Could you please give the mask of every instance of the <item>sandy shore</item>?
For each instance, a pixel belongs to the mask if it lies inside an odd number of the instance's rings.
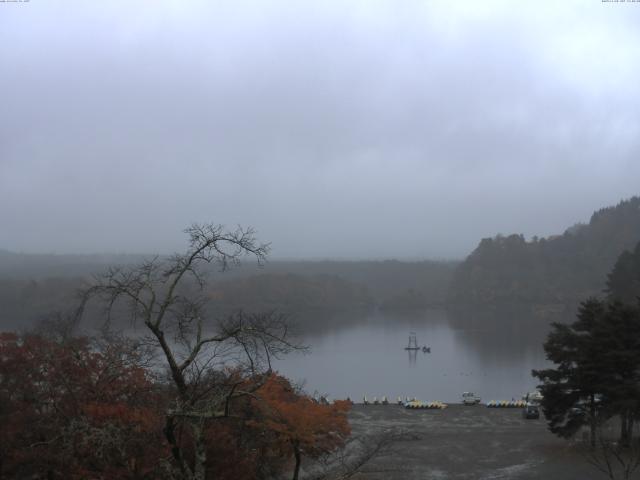
[[[350,418],[355,435],[372,433],[390,429],[401,429],[413,435],[416,439],[399,442],[393,445],[385,456],[378,458],[368,466],[366,478],[377,479],[427,480],[462,479],[486,480],[505,479],[583,480],[606,478],[589,465],[578,448],[548,432],[544,419],[536,420],[526,420],[522,418],[520,409],[491,409],[482,405],[474,406],[453,405],[443,410],[408,410],[396,405],[376,406],[354,405]]]

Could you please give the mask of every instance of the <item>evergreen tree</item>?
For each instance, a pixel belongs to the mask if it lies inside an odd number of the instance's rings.
[[[640,415],[640,307],[615,302],[609,303],[592,298],[581,304],[576,321],[570,325],[555,324],[544,345],[547,358],[555,364],[555,368],[533,371],[533,375],[542,380],[541,391],[544,397],[542,407],[552,432],[563,437],[571,437],[582,425],[589,425],[591,445],[595,446],[596,426],[601,422],[613,416],[619,416],[621,421],[620,441],[624,446],[631,442],[634,421]]]
[[[634,422],[640,412],[640,308],[636,306],[615,302],[609,304],[602,320],[595,325],[594,332],[594,337],[598,343],[600,368],[604,374],[606,381],[601,385],[607,401],[607,407],[611,414],[619,415],[621,422],[620,440],[622,445],[628,446],[631,441]]]
[[[564,438],[572,436],[584,425],[590,425],[590,444],[595,445],[596,428],[602,412],[602,396],[607,381],[606,374],[600,360],[602,348],[594,334],[596,327],[602,320],[605,314],[606,307],[601,301],[591,298],[581,304],[577,317],[577,321],[570,325],[554,323],[544,347],[548,359],[555,364],[556,368],[541,370],[535,370],[531,373],[543,382],[540,389],[543,396],[542,407],[552,432]]]

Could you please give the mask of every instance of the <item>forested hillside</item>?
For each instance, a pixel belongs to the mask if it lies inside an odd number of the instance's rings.
[[[620,254],[626,250],[632,250],[640,239],[640,197],[634,197],[615,206],[601,209],[593,214],[588,224],[578,224],[568,229],[561,235],[527,241],[522,235],[497,236],[483,239],[475,250],[456,269],[448,294],[449,304],[490,304],[513,303],[552,304],[573,304],[591,295],[601,294],[605,288],[605,280]]]
[[[640,197],[633,197],[612,207],[601,209],[593,214],[588,224],[576,224],[561,235],[527,240],[520,234],[483,239],[462,264],[452,261],[270,261],[262,269],[248,263],[225,273],[211,271],[212,281],[210,295],[212,308],[222,314],[238,309],[253,310],[275,309],[287,313],[323,313],[380,307],[386,310],[417,310],[447,304],[451,306],[513,304],[574,305],[588,296],[601,294],[605,288],[605,280],[622,251],[633,249],[640,239]],[[13,327],[31,324],[51,312],[71,306],[75,301],[74,293],[87,278],[106,269],[108,265],[128,265],[140,262],[143,255],[36,255],[18,254],[0,250],[0,324]]]
[[[209,306],[215,313],[221,316],[240,309],[247,311],[277,310],[283,313],[295,315],[301,323],[315,323],[319,314],[323,318],[330,314],[363,311],[378,307],[390,310],[414,310],[444,304],[448,285],[456,264],[455,262],[434,261],[406,262],[393,260],[381,261],[276,261],[267,262],[261,269],[248,262],[223,273],[214,268],[208,273],[211,281],[209,290],[202,293],[210,299]],[[27,328],[53,312],[72,310],[77,303],[76,291],[94,275],[105,271],[108,265],[120,267],[139,263],[144,257],[140,255],[32,255],[0,251],[0,325],[4,328]],[[92,310],[85,316],[90,319],[101,312]]]

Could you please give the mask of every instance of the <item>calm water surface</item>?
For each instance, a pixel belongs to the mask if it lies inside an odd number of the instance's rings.
[[[462,391],[472,391],[480,395],[484,401],[517,398],[536,387],[537,381],[531,375],[531,370],[547,366],[542,345],[548,329],[548,322],[539,319],[519,318],[499,319],[495,321],[470,320],[455,318],[443,311],[435,310],[423,314],[405,315],[374,313],[358,323],[303,335],[303,339],[312,348],[309,354],[293,354],[279,361],[276,368],[286,376],[296,381],[306,381],[305,388],[310,393],[316,391],[334,398],[349,398],[359,402],[365,394],[369,398],[386,396],[390,399],[409,396],[429,401],[459,402]],[[419,346],[430,346],[431,353],[405,351],[410,332],[415,332]]]

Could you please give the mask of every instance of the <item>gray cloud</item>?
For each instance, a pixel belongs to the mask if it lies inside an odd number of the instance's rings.
[[[26,4],[0,4],[0,39],[6,47],[0,57],[3,127],[0,132],[0,247],[26,251],[168,251],[182,247],[181,229],[195,220],[252,225],[274,246],[274,256],[313,257],[456,257],[469,253],[480,237],[509,232],[549,235],[588,217],[592,210],[638,193],[640,124],[638,86],[640,62],[640,4],[533,2],[516,6],[511,2],[341,2],[163,2],[47,3],[33,0]]]

